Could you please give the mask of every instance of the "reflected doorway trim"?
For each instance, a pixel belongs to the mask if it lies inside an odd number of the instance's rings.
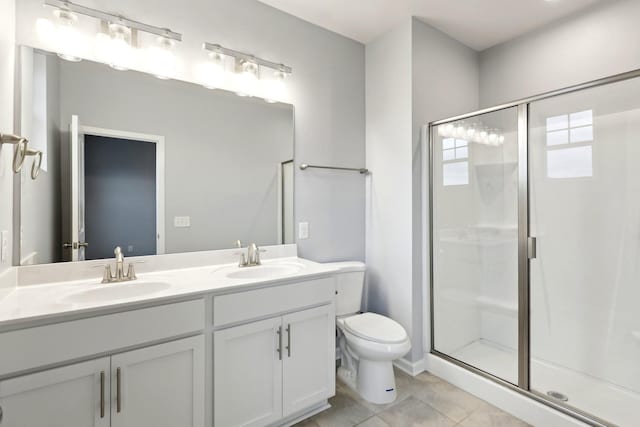
[[[116,130],[87,126],[80,126],[79,130],[81,134],[96,136],[128,140],[147,142],[156,144],[156,255],[165,254],[165,137],[163,136]]]

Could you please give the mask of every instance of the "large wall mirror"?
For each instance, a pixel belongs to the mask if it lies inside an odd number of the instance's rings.
[[[20,95],[20,131],[30,139],[29,148],[43,152],[42,169],[35,180],[31,178],[31,159],[27,160],[20,176],[19,213],[15,218],[21,238],[16,240],[19,265],[111,258],[115,246],[120,246],[126,256],[137,256],[231,248],[236,240],[266,245],[293,243],[293,199],[294,113],[292,105],[265,101],[175,80],[161,80],[151,75],[132,71],[117,71],[103,64],[88,61],[69,62],[47,52],[21,47],[18,95]]]

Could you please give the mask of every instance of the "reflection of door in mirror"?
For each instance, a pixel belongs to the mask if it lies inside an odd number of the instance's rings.
[[[163,163],[163,137],[158,136],[80,126],[77,116],[73,116],[71,122],[70,149],[70,174],[67,178],[68,197],[62,202],[70,211],[65,217],[69,223],[65,234],[64,251],[65,260],[72,261],[111,258],[115,246],[120,246],[127,256],[155,255],[164,252],[164,234],[159,226],[164,210],[162,175]]]

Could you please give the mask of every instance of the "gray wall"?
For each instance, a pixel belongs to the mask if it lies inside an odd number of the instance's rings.
[[[421,129],[424,124],[459,112],[477,109],[478,69],[476,52],[417,19],[408,19],[405,23],[366,46],[367,98],[367,166],[373,170],[367,190],[367,227],[368,303],[369,309],[388,315],[401,323],[412,336],[413,349],[407,357],[412,362],[423,358],[423,333],[425,305],[425,289],[422,272],[423,266],[422,240]]]
[[[116,71],[104,65],[87,61],[76,63],[60,60],[61,129],[67,129],[72,115],[79,115],[81,125],[161,136],[165,139],[165,244],[167,253],[228,248],[238,239],[263,245],[277,243],[277,172],[280,162],[293,158],[293,112],[291,106],[283,104],[268,104],[261,100],[241,97],[222,91],[211,91],[198,85],[171,80],[160,80],[145,73]],[[175,228],[173,221],[175,216],[190,216],[191,226],[187,228]]]
[[[113,257],[115,247],[119,245],[126,256],[156,255],[156,144],[147,142],[126,140],[86,135],[84,139],[85,199],[85,241],[90,243],[85,252],[85,259],[103,259]]]
[[[296,158],[298,163],[333,164],[340,166],[364,166],[365,151],[364,46],[359,43],[313,25],[254,0],[193,0],[186,4],[169,0],[85,0],[82,5],[121,13],[131,18],[171,28],[185,34],[177,52],[184,67],[191,67],[204,59],[201,45],[203,41],[214,42],[293,66],[294,73],[287,82],[295,108]],[[310,239],[298,241],[300,255],[319,261],[364,259],[364,178],[358,174],[320,173],[310,170],[303,172],[296,168],[296,198],[295,207],[297,221],[308,221],[310,225]],[[36,18],[50,16],[50,10],[43,8],[41,0],[21,0],[17,7],[17,42],[21,44],[45,48],[43,41],[38,40],[34,30]]]
[[[640,68],[640,26],[638,22],[640,15],[640,2],[636,0],[604,1],[594,7],[525,35],[482,52],[480,56],[480,96],[481,106],[486,107],[624,72]]]

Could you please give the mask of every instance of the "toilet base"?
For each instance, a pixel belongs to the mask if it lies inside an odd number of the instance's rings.
[[[361,358],[358,363],[357,386],[357,390],[361,397],[372,403],[379,404],[385,404],[393,402],[397,395],[392,361],[376,361],[364,360]]]

